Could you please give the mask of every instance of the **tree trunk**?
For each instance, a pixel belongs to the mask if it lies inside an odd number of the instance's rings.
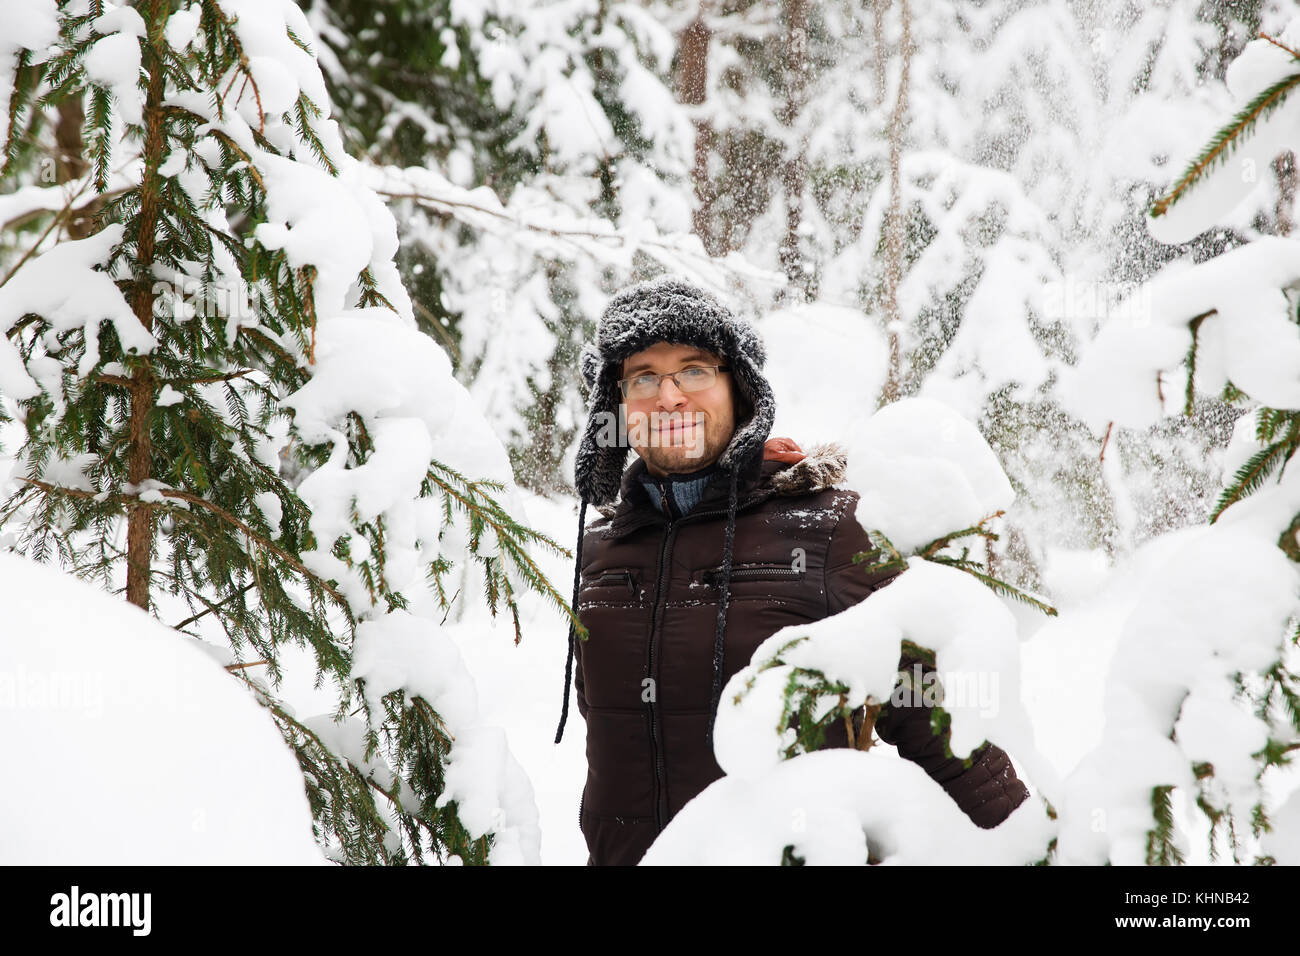
[[[906,240],[901,205],[901,175],[902,141],[906,115],[911,54],[910,13],[908,0],[900,0],[902,33],[899,52],[901,67],[898,92],[888,126],[890,198],[884,226],[884,306],[889,342],[889,364],[887,380],[882,390],[881,405],[889,404],[901,397],[901,334],[903,325],[898,300],[898,288],[901,283]],[[888,0],[877,0],[878,8]]]
[[[59,104],[55,133],[56,144],[58,149],[57,164],[57,181],[62,184],[78,180],[87,174],[89,166],[84,154],[83,128],[85,117],[82,96],[73,94]],[[75,240],[85,239],[91,232],[93,213],[99,203],[93,202],[70,212],[65,228],[69,238]]]
[[[687,105],[698,106],[706,102],[708,83],[708,54],[712,32],[706,23],[706,5],[702,0],[695,19],[682,34],[680,40],[676,82],[679,102]],[[715,192],[709,173],[708,162],[712,147],[712,129],[707,120],[698,117],[694,122],[696,135],[692,178],[697,204],[693,214],[693,229],[710,255],[723,255],[726,250],[712,223],[712,208]]]
[[[144,160],[132,306],[137,318],[146,329],[152,331],[154,298],[152,268],[155,258],[159,220],[160,180],[158,173],[166,146],[163,124],[164,67],[156,52],[164,41],[162,34],[169,8],[168,0],[154,0],[143,13],[147,24],[147,35],[143,53],[143,66],[149,77],[144,114],[145,129]],[[136,489],[152,475],[152,451],[150,421],[154,408],[156,383],[149,358],[140,358],[133,369],[130,397],[128,480]],[[154,512],[151,505],[136,500],[128,509],[127,560],[127,600],[145,610],[150,607],[150,578],[154,539]]]
[[[779,251],[780,260],[788,281],[786,297],[805,300],[812,295],[812,277],[805,267],[805,261],[800,249],[800,230],[802,223],[803,197],[807,174],[806,141],[794,135],[804,104],[808,65],[808,17],[807,0],[786,0],[785,6],[787,23],[786,46],[786,99],[781,112],[781,122],[792,134],[782,164],[782,181],[786,202],[786,232]]]
[[[1278,197],[1275,209],[1276,230],[1279,236],[1289,236],[1294,227],[1293,213],[1297,187],[1296,154],[1292,151],[1287,151],[1276,159],[1273,166],[1278,183]]]

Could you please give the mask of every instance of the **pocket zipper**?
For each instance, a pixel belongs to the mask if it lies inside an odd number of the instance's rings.
[[[628,571],[606,571],[599,575],[588,584],[593,587],[623,584],[628,588],[630,594],[635,595],[636,591],[632,573]]]
[[[803,571],[787,567],[775,566],[771,567],[733,567],[730,577],[732,581],[741,580],[754,580],[799,577],[803,575]],[[703,572],[702,579],[706,585],[715,587],[719,586],[722,575],[722,567]]]

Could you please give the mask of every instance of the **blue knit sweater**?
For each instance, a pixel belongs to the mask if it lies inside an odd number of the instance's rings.
[[[667,496],[672,517],[677,517],[689,513],[699,502],[706,487],[717,471],[716,465],[698,471],[684,474],[671,474],[658,479],[647,472],[639,477],[651,501],[657,510],[664,513],[664,504],[663,497]]]

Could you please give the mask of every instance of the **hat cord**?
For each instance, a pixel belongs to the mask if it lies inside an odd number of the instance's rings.
[[[583,541],[585,534],[585,518],[587,502],[584,496],[581,500],[579,515],[579,527],[575,552],[575,560],[572,603],[571,604],[572,614],[568,634],[568,651],[565,672],[562,712],[554,743],[560,744],[566,722],[569,702],[569,690],[573,677],[573,667],[575,655],[576,623],[578,611],[579,590],[582,561]]]

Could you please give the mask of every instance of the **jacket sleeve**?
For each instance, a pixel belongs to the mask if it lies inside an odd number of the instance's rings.
[[[977,826],[987,829],[1000,825],[1030,794],[1017,776],[1006,752],[988,741],[971,753],[969,767],[962,758],[944,755],[950,739],[948,729],[936,735],[931,728],[931,709],[922,703],[892,701],[884,705],[874,726],[882,740],[896,746],[900,755],[918,764],[938,783]],[[935,670],[923,661],[905,654],[899,665],[902,670],[909,671],[919,662],[923,676]]]
[[[880,558],[881,552],[872,543],[867,533],[853,516],[857,499],[854,495],[833,530],[826,558],[824,585],[828,617],[860,602],[875,590],[891,581],[898,573],[897,568],[871,569],[872,564]],[[861,563],[854,563],[853,556],[861,552],[868,553]]]
[[[931,711],[923,702],[914,706],[889,702],[883,706],[874,726],[882,740],[897,747],[899,755],[918,764],[940,785],[977,826],[988,829],[998,825],[1030,795],[1023,782],[1018,779],[1005,751],[988,742],[971,754],[969,767],[962,758],[945,755],[950,732],[934,733],[931,726]],[[834,614],[861,601],[874,590],[887,584],[899,573],[892,568],[868,573],[868,565],[880,555],[853,514],[854,500],[833,532],[826,568],[826,590],[828,614]],[[909,672],[920,662],[923,675],[935,669],[913,656],[904,653],[899,664],[900,671]],[[847,746],[847,736],[834,726],[826,741],[830,746]],[[861,565],[852,563],[854,553],[871,552]],[[854,715],[855,726],[861,724],[861,711]]]

